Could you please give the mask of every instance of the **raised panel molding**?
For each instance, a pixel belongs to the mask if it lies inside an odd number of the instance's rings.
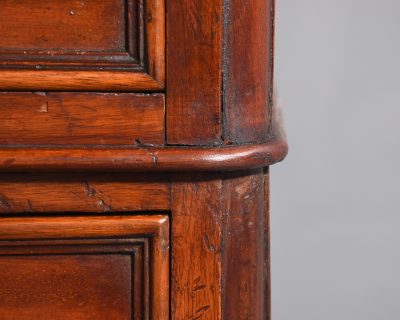
[[[167,216],[120,216],[118,217],[69,217],[47,218],[8,218],[0,220],[0,277],[2,281],[0,288],[0,318],[9,320],[48,319],[95,319],[113,319],[117,320],[134,319],[150,319],[161,320],[169,318],[169,288],[168,284],[169,272],[169,229]],[[23,300],[24,307],[20,308]]]
[[[13,89],[40,90],[146,90],[151,91],[162,89],[164,85],[165,64],[164,59],[165,35],[164,29],[165,19],[164,0],[106,0],[102,1],[84,0],[79,1],[27,0],[3,0],[2,4],[0,25],[0,89],[7,90]]]

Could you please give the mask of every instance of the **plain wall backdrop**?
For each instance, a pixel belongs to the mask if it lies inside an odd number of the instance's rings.
[[[276,33],[276,58],[275,77],[279,96],[283,106],[290,150],[286,161],[271,168],[272,301],[272,320],[400,320],[400,35],[400,0],[277,0]]]

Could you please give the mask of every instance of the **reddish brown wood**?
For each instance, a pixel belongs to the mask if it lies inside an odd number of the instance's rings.
[[[82,320],[87,319],[88,315],[93,318],[104,319],[131,319],[131,303],[130,299],[131,285],[131,257],[127,255],[76,255],[70,255],[18,256],[0,257],[0,275],[2,283],[0,287],[0,317],[4,319],[15,320],[46,319],[67,319]],[[23,307],[20,306],[23,300]],[[92,276],[97,273],[97,277]]]
[[[125,18],[124,0],[104,0],[99,2],[87,1],[63,1],[43,0],[2,0],[2,14],[0,20],[0,32],[2,36],[0,40],[0,46],[4,51],[13,49],[26,50],[57,50],[86,51],[99,51],[106,50],[122,51],[125,47],[125,28],[124,24]]]
[[[167,143],[172,144],[199,145],[221,144],[221,79],[222,69],[221,60],[222,32],[221,28],[222,22],[222,0],[195,1],[187,0],[180,1],[167,1],[167,97],[168,101],[167,116]]]
[[[146,0],[144,7],[145,7],[144,18],[146,30],[147,52],[147,57],[144,57],[144,62],[147,66],[147,72],[155,81],[154,86],[159,86],[159,89],[165,89],[165,75],[166,71],[165,60],[166,39],[165,30],[165,26],[166,22],[165,17],[165,7],[166,5],[165,0]]]
[[[221,236],[222,228],[222,210],[221,201],[222,183],[219,179],[204,181],[205,176],[181,175],[181,181],[175,182],[172,187],[172,254],[172,269],[171,296],[172,302],[171,319],[221,319],[221,260],[222,240]]]
[[[40,170],[44,171],[55,170],[91,170],[114,171],[230,171],[267,166],[280,161],[284,158],[287,152],[287,144],[283,139],[278,141],[259,145],[245,145],[213,148],[189,147],[184,148],[176,147],[155,148],[143,146],[139,148],[122,148],[106,149],[92,148],[78,149],[74,148],[60,149],[39,148],[35,149],[16,149],[4,148],[0,149],[0,171]]]
[[[125,216],[123,217],[9,218],[0,220],[0,275],[5,285],[0,288],[0,317],[7,319],[85,319],[89,316],[98,319],[147,319],[151,318],[162,320],[168,318],[169,310],[169,296],[168,273],[169,264],[168,249],[169,237],[168,216]],[[135,309],[143,310],[142,314],[136,313]],[[132,267],[143,265],[142,270]],[[139,300],[141,305],[135,305]]]
[[[242,0],[226,0],[224,10],[224,90],[224,139],[226,143],[260,142],[268,139],[268,129],[269,113],[272,106],[272,71],[273,30],[272,25],[274,0],[255,0],[248,2],[244,6]]]
[[[264,304],[264,320],[271,320],[271,274],[270,251],[270,190],[269,171],[269,167],[266,168],[264,168],[264,192],[265,206],[264,241],[264,259],[265,257],[264,266],[264,291],[265,295]]]
[[[69,70],[65,71],[41,70],[29,71],[31,70],[2,70],[0,73],[0,89],[5,90],[31,90],[48,91],[52,90],[79,91],[159,91],[163,89],[163,85],[148,74],[140,72],[104,71],[73,71]]]
[[[105,0],[95,5],[93,1],[5,0],[0,21],[0,89],[13,91],[0,93],[0,275],[5,280],[0,288],[0,319],[23,319],[32,316],[38,319],[211,319],[239,319],[270,320],[270,311],[268,166],[283,159],[288,150],[277,110],[272,108],[273,23],[274,1],[204,0],[165,1],[167,36],[164,32],[164,0]],[[171,222],[171,256],[169,256],[169,228],[167,215],[153,217],[154,211],[167,212]],[[161,91],[154,95],[144,95],[145,91]],[[166,80],[164,55],[167,59]]]
[[[45,145],[135,145],[143,143],[161,145],[164,141],[164,96],[160,94],[149,95],[135,94],[65,93],[0,93],[0,145],[32,145],[36,146]]]
[[[165,78],[165,10],[164,0],[105,0],[98,3],[86,0],[78,1],[71,0],[58,2],[47,0],[4,0],[2,4],[2,13],[0,20],[0,88],[6,90],[145,90],[160,90],[164,88]]]
[[[230,177],[224,181],[224,224],[223,279],[223,309],[225,318],[241,320],[250,319],[265,319],[267,294],[265,286],[265,272],[264,265],[266,257],[265,246],[265,219],[264,178],[262,170],[256,171]]]
[[[187,174],[174,181],[172,188],[172,239],[173,243],[172,256],[172,319],[261,319],[269,319],[270,310],[269,305],[269,279],[268,228],[269,224],[266,199],[268,195],[268,181],[262,169],[221,175],[199,174]]]
[[[170,210],[169,186],[165,178],[161,177],[156,178],[149,176],[137,174],[128,176],[119,174],[77,174],[72,175],[54,174],[50,175],[36,174],[1,174],[0,179],[0,214],[6,214],[27,213],[31,214],[40,213],[50,213],[54,215],[67,212],[85,212],[89,213],[147,211],[162,210]]]

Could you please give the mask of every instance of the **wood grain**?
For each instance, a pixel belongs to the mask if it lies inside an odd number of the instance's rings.
[[[161,91],[164,86],[162,82],[155,79],[150,75],[144,72],[112,71],[83,71],[67,70],[62,72],[54,70],[0,70],[0,89],[6,91],[20,90],[31,91],[49,91],[53,90],[58,91],[133,91]]]
[[[224,67],[224,139],[225,143],[238,143],[261,142],[267,140],[272,103],[273,53],[273,12],[274,0],[255,0],[247,2],[244,6],[242,0],[226,0],[224,8],[224,51],[223,55]]]
[[[56,255],[34,256],[0,256],[0,275],[1,279],[0,294],[0,318],[10,320],[48,319],[57,320],[67,319],[82,320],[88,319],[88,315],[93,319],[131,319],[131,257],[127,255],[105,255]],[[97,273],[97,277],[92,276]]]
[[[20,149],[10,148],[0,148],[0,171],[6,172],[17,171],[77,171],[81,170],[94,171],[125,171],[129,172],[148,171],[230,171],[263,167],[280,161],[286,156],[288,149],[285,139],[258,145],[244,145],[213,148],[191,147],[158,147],[143,146],[132,148],[70,148],[66,149],[54,148],[24,148]]]
[[[37,218],[4,218],[0,220],[0,273],[6,284],[0,288],[0,317],[10,319],[30,319],[34,318],[47,319],[113,319],[150,319],[163,320],[169,317],[169,283],[168,279],[169,261],[169,229],[168,216],[117,216]],[[143,259],[135,262],[130,261],[138,258]],[[141,314],[134,310],[142,310]]]
[[[269,213],[269,185],[268,166],[283,159],[288,150],[278,111],[272,104],[274,0],[241,1],[237,0],[113,0],[95,1],[5,0],[0,23],[0,90],[10,91],[0,93],[0,279],[0,319],[82,319],[231,320],[270,320]]]
[[[146,30],[146,38],[143,40],[146,41],[147,56],[142,57],[143,63],[147,65],[146,69],[148,73],[156,82],[152,84],[155,88],[158,84],[159,91],[161,89],[165,89],[165,78],[166,70],[165,60],[166,52],[165,54],[166,46],[166,34],[165,27],[166,23],[165,14],[165,9],[166,5],[165,0],[146,0],[145,11],[144,15]]]
[[[43,145],[135,145],[139,143],[161,145],[164,141],[164,96],[160,94],[149,95],[137,94],[64,93],[49,92],[29,93],[4,93],[0,94],[0,145],[30,145],[34,146]]]
[[[269,319],[270,312],[269,303],[269,256],[268,251],[269,237],[266,196],[268,196],[268,184],[262,168],[255,170],[213,175],[207,174],[187,174],[176,178],[172,186],[172,284],[172,319]]]
[[[50,175],[36,174],[1,174],[0,179],[0,214],[8,214],[25,213],[29,214],[40,213],[58,214],[68,212],[87,212],[87,213],[148,211],[161,210],[169,210],[169,184],[162,178],[155,178],[143,175],[94,174],[90,175],[83,173],[71,175],[54,174]]]
[[[94,1],[88,0],[78,1],[30,0],[1,0],[0,31],[1,35],[0,44],[1,50],[22,49],[20,50],[38,49],[69,50],[80,51],[123,50],[125,46],[124,0],[110,0]]]
[[[204,181],[205,176],[196,176],[186,175],[181,177],[180,181],[174,183],[172,187],[172,235],[173,243],[172,250],[171,299],[171,319],[221,319],[221,260],[222,240],[221,236],[222,228],[222,210],[221,201],[222,183],[220,179]]]
[[[265,205],[264,242],[264,259],[265,257],[264,266],[264,292],[265,296],[264,301],[264,320],[271,320],[271,273],[270,250],[270,182],[269,167],[264,168],[264,195]]]
[[[223,310],[225,318],[241,320],[254,319],[265,319],[266,300],[269,295],[265,290],[265,261],[266,257],[265,246],[265,217],[264,178],[262,169],[256,171],[232,175],[224,181],[224,228],[223,275]]]
[[[4,0],[2,4],[0,23],[0,90],[25,90],[118,91],[161,91],[165,86],[165,0],[106,0],[98,2],[90,0],[56,2],[49,0]]]
[[[180,1],[167,1],[167,96],[168,103],[167,116],[167,143],[172,144],[196,145],[221,144],[221,98],[222,70],[221,61],[222,33],[221,29],[222,1],[218,0],[199,1],[184,0]]]

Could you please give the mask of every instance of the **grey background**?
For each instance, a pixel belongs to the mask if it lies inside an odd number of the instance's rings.
[[[272,260],[273,320],[400,320],[400,168],[400,0],[277,0],[276,41],[276,81],[284,112],[290,148],[289,157],[282,163],[271,168],[272,202]]]

